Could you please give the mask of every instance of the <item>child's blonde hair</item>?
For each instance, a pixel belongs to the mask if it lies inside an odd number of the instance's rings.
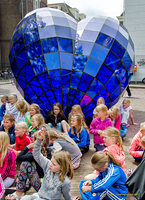
[[[40,108],[38,104],[31,104],[29,107],[29,112],[31,108],[32,109],[35,109],[36,113],[36,114],[40,114]]]
[[[118,107],[114,106],[110,109],[110,113],[114,116],[116,117],[119,116],[120,113],[120,109]]]
[[[80,114],[81,115],[83,120],[84,120],[84,114],[83,113],[80,105],[76,104],[77,105],[73,105],[72,108],[71,112],[69,114],[69,125],[71,121],[71,117],[73,114],[72,112],[75,108],[77,110],[77,114]]]
[[[4,159],[6,155],[8,150],[8,146],[10,142],[8,134],[6,132],[0,131],[0,167],[4,166],[3,165]]]
[[[65,151],[60,151],[53,153],[52,157],[54,158],[60,167],[61,171],[60,169],[59,179],[62,183],[65,179],[65,176],[68,176],[69,179],[72,179],[73,177],[73,169],[72,165],[71,156],[69,152]]]
[[[99,97],[97,100],[97,105],[99,101],[103,102],[101,104],[105,104],[105,99],[103,97]],[[100,105],[100,103],[98,104]]]
[[[98,111],[106,112],[106,117],[107,115],[108,109],[106,105],[102,104],[101,104],[96,107],[96,111],[97,111],[100,112]]]
[[[36,114],[32,116],[31,120],[32,122],[32,118],[34,121],[35,119],[38,124],[37,125],[38,130],[39,129],[45,124],[44,117],[40,114]]]
[[[123,102],[126,102],[130,107],[130,100],[128,99],[124,99]]]
[[[140,142],[141,146],[143,146],[144,149],[145,147],[145,136],[142,137]]]
[[[15,122],[15,117],[11,114],[6,114],[5,116],[4,114],[3,120],[6,119],[10,121],[11,122]]]
[[[15,122],[15,127],[17,127],[21,129],[25,130],[26,133],[28,131],[28,127],[26,122],[17,122],[16,124]]]
[[[104,131],[105,134],[106,132],[107,136],[112,137],[114,137],[116,140],[116,144],[118,144],[121,148],[123,151],[123,147],[122,138],[120,136],[120,131],[114,127],[107,127]]]
[[[15,98],[17,102],[17,98],[18,99],[16,94],[10,94],[8,98],[11,97]]]
[[[71,116],[71,120],[72,118],[76,118],[77,122],[77,127],[74,128],[76,128],[76,132],[78,136],[79,134],[82,130],[83,129],[82,118],[81,114],[75,114]],[[71,132],[73,134],[74,134],[74,130],[72,127]]]
[[[50,141],[49,134],[48,135],[46,131],[45,133],[45,136],[43,140],[43,142],[41,146],[41,152],[46,158],[47,156],[47,149],[49,145]],[[39,132],[40,131],[36,131],[33,135],[33,137],[34,143],[37,138],[37,135]]]
[[[63,138],[63,134],[58,130],[53,128],[50,129],[45,132],[49,135],[50,140],[56,138],[54,139],[60,138],[72,144],[73,145],[75,144],[72,143],[64,137]]]
[[[28,113],[28,104],[25,102],[27,101],[21,100],[20,99],[16,105],[17,110],[21,113],[19,114],[22,115],[22,116],[26,114],[27,111]]]
[[[108,152],[106,153],[102,151],[97,151],[99,152],[94,153],[91,159],[92,166],[94,167],[96,164],[99,168],[103,168],[107,162],[109,165],[109,161],[110,162],[118,166],[121,166],[121,163],[115,160],[114,156],[110,153]]]
[[[142,122],[140,125],[140,131],[145,130],[145,122]]]

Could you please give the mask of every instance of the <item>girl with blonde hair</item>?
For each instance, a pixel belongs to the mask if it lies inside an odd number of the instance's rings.
[[[16,107],[18,111],[18,115],[16,119],[16,122],[25,121],[25,119],[29,114],[28,110],[29,110],[28,104],[27,104],[25,100],[19,100],[16,105]]]
[[[112,121],[113,127],[118,128],[116,129],[120,130],[121,122],[121,118],[120,109],[118,107],[114,106],[110,109],[109,108],[109,113],[108,111],[109,116]]]
[[[9,142],[9,137],[7,133],[0,131],[0,173],[3,180],[4,186],[5,188],[9,188],[14,182],[16,173],[16,158],[15,153],[11,150],[8,149],[10,141]]]
[[[129,153],[136,161],[141,162],[142,156],[144,151],[140,143],[143,136],[145,136],[145,122],[144,122],[140,124],[140,129],[138,133],[133,137],[131,144],[129,148]]]
[[[44,117],[40,114],[36,114],[32,116],[31,121],[32,126],[29,128],[29,134],[31,138],[34,132],[40,130],[43,125],[45,124]]]
[[[121,167],[126,174],[125,156],[123,149],[122,139],[119,134],[119,130],[113,127],[109,127],[103,131],[104,145],[107,147],[102,151],[106,153],[108,152],[111,153],[114,157],[116,161],[120,162],[121,166]],[[86,176],[85,175],[85,180],[88,180],[96,178],[98,176],[98,172],[96,171],[93,172],[93,173]]]
[[[77,105],[72,106],[72,109],[70,113],[69,114],[69,124],[71,127],[71,116],[75,114],[80,114],[82,119],[82,124],[83,126],[87,131],[89,134],[89,129],[87,125],[86,124],[85,120],[84,115],[83,113],[80,105],[76,104]]]
[[[103,138],[103,134],[102,134],[105,129],[110,126],[112,127],[112,123],[111,119],[107,117],[108,113],[108,109],[106,105],[100,104],[101,105],[97,106],[98,117],[92,120],[91,124],[90,125],[90,133],[94,135],[94,147],[96,150],[97,151],[103,150],[105,148]]]
[[[52,143],[56,142],[61,146],[62,150],[68,151],[70,153],[72,161],[73,169],[77,169],[79,167],[81,159],[82,154],[78,146],[73,139],[71,139],[68,135],[64,135],[60,132],[58,130],[52,129],[48,129],[50,130],[46,131],[48,134],[50,139],[50,143]]]
[[[93,111],[93,116],[94,118],[98,117],[97,110],[97,106],[101,104],[104,104],[105,106],[105,99],[103,97],[99,97],[97,100],[97,104],[94,110]]]
[[[92,156],[91,161],[92,167],[99,172],[99,174],[97,178],[90,181],[81,181],[80,186],[80,192],[83,200],[89,200],[89,199],[93,200],[97,200],[101,199],[106,198],[109,200],[116,199],[120,199],[124,200],[127,198],[128,190],[126,186],[125,187],[126,176],[123,170],[121,169],[120,164],[118,161],[116,161],[112,154],[108,152],[108,153],[98,151]]]
[[[30,114],[25,118],[25,122],[27,123],[28,128],[30,128],[32,126],[31,121],[32,116],[34,116],[36,114],[40,114],[40,108],[38,104],[31,104],[29,107],[29,112]],[[30,132],[34,133],[36,130],[34,129]]]
[[[83,128],[82,116],[79,114],[75,114],[71,116],[71,127],[68,133],[69,136],[76,142],[80,149],[83,155],[85,153],[89,150],[90,141],[90,137],[88,133],[84,127]]]
[[[39,191],[30,196],[25,196],[21,199],[25,200],[29,198],[30,199],[47,199],[61,199],[61,195],[63,195],[64,199],[67,200],[72,200],[72,198],[70,194],[70,185],[71,183],[69,179],[72,179],[73,175],[73,170],[71,161],[71,157],[69,153],[65,151],[60,151],[53,154],[51,160],[44,158],[44,157],[41,153],[41,144],[43,140],[45,135],[44,132],[39,132],[39,134],[37,134],[37,139],[35,142],[33,151],[33,155],[38,164],[43,168],[44,174],[43,182]]]

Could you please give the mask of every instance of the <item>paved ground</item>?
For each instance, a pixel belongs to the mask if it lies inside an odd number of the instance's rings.
[[[139,124],[135,126],[131,125],[128,129],[128,133],[125,139],[124,140],[123,144],[126,157],[126,163],[127,169],[132,168],[136,168],[137,164],[138,163],[135,163],[133,158],[128,154],[128,149],[132,139],[134,135],[138,132],[140,123],[145,121],[145,85],[131,85],[131,90],[132,96],[130,97],[132,108],[133,106],[134,114],[134,120]],[[93,170],[90,164],[90,159],[92,155],[95,151],[93,147],[92,135],[91,138],[91,146],[89,152],[84,155],[81,162],[79,169],[75,170],[74,177],[72,181],[72,185],[71,192],[73,196],[76,195],[80,196],[79,189],[79,183],[83,178],[86,175],[92,172]],[[10,81],[3,82],[5,81],[0,81],[0,97],[3,95],[8,95],[11,93],[15,93],[18,95],[19,99],[22,98],[22,97],[13,84],[12,85]],[[120,105],[124,98],[129,98],[125,92],[123,96],[122,96],[117,104],[118,106]],[[135,199],[130,193],[127,198],[129,200],[133,200]]]

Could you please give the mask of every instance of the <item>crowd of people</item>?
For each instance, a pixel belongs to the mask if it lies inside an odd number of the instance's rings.
[[[145,122],[140,124],[140,129],[133,139],[129,149],[129,153],[136,161],[140,163],[136,170],[128,177],[125,162],[125,156],[123,148],[123,140],[127,133],[127,129],[129,125],[129,117],[132,124],[137,125],[134,121],[133,112],[129,99],[124,99],[120,107],[114,106],[108,110],[103,97],[98,98],[96,106],[92,114],[92,121],[90,125],[86,125],[85,117],[80,105],[74,105],[71,110],[67,119],[60,103],[56,102],[45,119],[38,104],[33,103],[29,106],[25,100],[18,100],[16,93],[11,95],[1,97],[2,104],[0,108],[0,195],[0,199],[5,195],[7,200],[16,199],[28,200],[39,199],[55,199],[60,200],[62,194],[65,200],[79,200],[78,196],[72,197],[70,193],[71,183],[73,176],[73,171],[79,168],[82,156],[89,151],[90,145],[90,134],[93,134],[94,149],[94,153],[91,159],[91,164],[95,171],[88,173],[80,183],[80,193],[83,200],[116,199],[120,199],[125,200],[129,191],[134,193],[136,198],[141,200],[145,197],[143,191],[138,188],[134,181],[139,180],[138,175],[143,170],[144,164],[145,134]],[[25,195],[31,186],[35,189],[35,193],[31,195]],[[8,195],[6,191],[11,191],[11,187],[15,184],[15,190]]]

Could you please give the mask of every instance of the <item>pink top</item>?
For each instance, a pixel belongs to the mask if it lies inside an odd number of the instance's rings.
[[[112,122],[110,118],[107,118],[104,120],[102,122],[100,118],[96,118],[94,119],[93,120],[90,125],[90,133],[94,135],[94,144],[104,144],[103,137],[100,137],[99,133],[98,135],[98,130],[104,130],[108,127],[110,127],[108,126],[112,127]]]
[[[134,157],[142,157],[143,153],[143,150],[140,144],[141,137],[139,136],[141,136],[141,132],[139,131],[134,137],[132,140],[129,150],[129,154],[133,156]]]
[[[126,172],[125,157],[125,155],[123,151],[119,145],[118,144],[114,144],[112,145],[111,145],[107,147],[102,151],[104,152],[108,152],[112,154],[113,155],[115,159],[121,163],[121,168],[122,168],[124,172]]]
[[[4,159],[3,165],[4,166],[0,167],[0,173],[3,180],[4,181],[7,177],[14,178],[14,177],[16,174],[16,156],[15,154],[12,150],[8,150],[6,155]]]
[[[121,120],[121,114],[119,114],[119,115],[114,121],[113,125],[116,129],[120,130]]]

